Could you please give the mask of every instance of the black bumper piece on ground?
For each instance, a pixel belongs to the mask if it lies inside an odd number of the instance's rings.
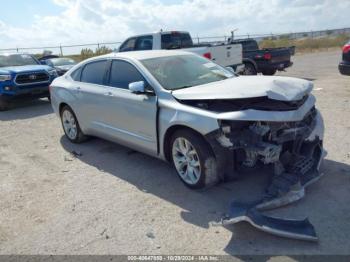
[[[228,217],[223,219],[220,224],[225,225],[233,224],[238,222],[245,221],[249,223],[256,228],[261,230],[278,236],[302,240],[313,241],[317,241],[318,239],[314,228],[307,218],[302,220],[295,220],[272,217],[266,216],[260,213],[255,207],[255,203],[249,204],[237,203],[233,202],[230,207],[230,211]]]
[[[350,76],[350,61],[349,63],[343,62],[341,62],[338,67],[339,68],[339,72],[343,75],[346,75]]]

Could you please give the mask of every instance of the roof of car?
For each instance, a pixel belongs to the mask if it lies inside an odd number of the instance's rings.
[[[145,51],[140,51],[120,52],[116,52],[101,56],[99,57],[110,58],[129,58],[139,60],[154,58],[161,57],[172,56],[183,55],[194,54],[185,51],[177,50],[149,50]]]

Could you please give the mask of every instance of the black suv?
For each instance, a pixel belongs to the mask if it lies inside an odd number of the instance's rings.
[[[344,75],[350,75],[350,40],[347,44],[346,43],[342,49],[343,53],[342,54],[342,60],[339,65],[339,72]]]

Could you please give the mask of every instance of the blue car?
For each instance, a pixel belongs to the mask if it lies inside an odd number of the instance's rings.
[[[49,97],[49,86],[53,80],[57,77],[57,71],[52,67],[45,65],[41,65],[39,61],[33,56],[28,54],[15,53],[13,54],[0,54],[0,111],[7,110],[12,103],[12,102],[25,99],[35,99],[45,97]]]

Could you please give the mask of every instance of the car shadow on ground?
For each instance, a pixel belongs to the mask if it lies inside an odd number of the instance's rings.
[[[180,215],[185,222],[204,228],[209,228],[211,221],[218,221],[228,211],[228,207],[231,201],[252,201],[260,198],[269,182],[270,175],[261,170],[248,173],[242,178],[236,181],[220,184],[203,191],[190,190],[180,181],[171,165],[158,159],[133,151],[123,146],[99,139],[93,139],[83,144],[72,144],[63,136],[60,141],[64,149],[68,152],[76,151],[82,154],[78,159],[89,165],[93,166],[109,175],[113,175],[135,186],[140,190],[175,204],[183,209]],[[277,216],[297,219],[301,219],[309,216],[312,223],[315,222],[316,231],[319,223],[324,228],[329,228],[321,234],[335,234],[330,228],[339,227],[336,221],[329,219],[329,213],[337,214],[342,207],[336,207],[333,202],[350,200],[341,199],[341,194],[329,197],[331,187],[335,188],[337,183],[332,182],[335,176],[343,176],[350,173],[350,166],[345,164],[325,159],[324,170],[326,174],[332,173],[332,178],[326,176],[317,183],[309,187],[306,198],[277,212]],[[318,244],[282,238],[274,236],[258,231],[245,222],[225,227],[232,232],[232,238],[224,249],[229,254],[235,255],[240,254],[264,254],[267,245],[280,247],[281,253],[290,251],[290,247],[293,246],[293,251],[297,250],[304,253],[315,252],[320,249]],[[347,180],[350,176],[345,176]],[[325,208],[328,212],[324,212]]]
[[[31,118],[45,115],[53,113],[53,108],[52,110],[51,103],[46,99],[39,99],[41,100],[26,101],[21,103],[17,103],[13,105],[11,105],[10,109],[6,111],[0,111],[0,121],[8,121],[22,119],[27,119]]]

